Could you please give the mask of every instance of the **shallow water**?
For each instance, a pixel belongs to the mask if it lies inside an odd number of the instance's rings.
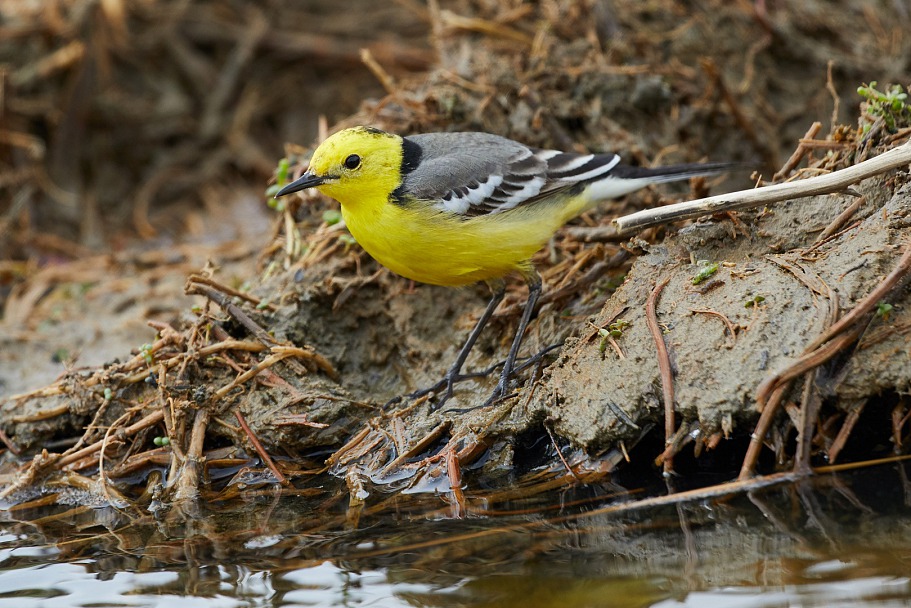
[[[911,606],[911,489],[905,465],[893,464],[857,472],[821,476],[805,483],[774,486],[751,494],[639,511],[624,515],[598,513],[598,508],[617,501],[614,487],[575,487],[498,507],[481,516],[482,499],[475,497],[470,516],[456,520],[442,497],[371,497],[360,510],[333,499],[335,487],[307,492],[308,496],[279,497],[268,492],[251,492],[236,504],[201,505],[158,514],[119,512],[109,508],[65,507],[5,511],[0,529],[0,607],[165,606],[170,607],[325,606],[428,607],[676,607]]]

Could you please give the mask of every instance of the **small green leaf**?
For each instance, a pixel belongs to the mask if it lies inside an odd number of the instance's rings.
[[[276,185],[279,189],[287,183],[290,166],[290,160],[287,158],[281,158],[275,171],[276,181]]]
[[[608,340],[610,333],[607,329],[599,328],[598,333],[601,338],[599,345],[599,352],[603,354],[607,348]]]
[[[697,285],[702,282],[716,273],[719,267],[719,263],[715,262],[716,263],[707,264],[693,277],[692,282],[693,285]]]
[[[324,212],[322,216],[323,221],[328,225],[333,225],[337,224],[342,220],[342,216],[339,210],[333,209],[329,209]]]
[[[887,322],[894,308],[891,304],[885,302],[881,302],[877,304],[876,311],[876,315],[882,319],[882,320]]]

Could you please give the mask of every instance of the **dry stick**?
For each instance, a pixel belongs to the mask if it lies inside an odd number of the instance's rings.
[[[803,140],[813,140],[822,128],[822,123],[817,121],[812,124],[790,157],[777,173],[773,174],[773,180],[777,181],[787,176],[799,163],[809,150],[809,146],[806,145]]]
[[[486,19],[466,17],[445,9],[438,12],[443,25],[455,29],[476,32],[493,37],[507,40],[530,47],[534,39],[520,30]]]
[[[892,271],[879,283],[875,289],[857,303],[854,308],[850,311],[836,323],[831,326],[806,348],[816,348],[840,333],[853,324],[870,311],[896,286],[911,269],[911,241],[905,245],[904,253]],[[911,147],[906,144],[902,147]]]
[[[460,463],[464,466],[470,465],[479,457],[491,446],[487,439],[479,439],[476,441],[471,441],[456,453]]]
[[[704,314],[718,317],[722,321],[734,340],[736,340],[736,331],[730,319],[724,314],[714,310],[708,309],[692,309],[691,312],[695,314]]]
[[[386,475],[406,460],[416,456],[426,450],[432,443],[436,441],[449,431],[451,424],[451,420],[445,420],[435,427],[419,440],[411,447],[401,451],[400,455],[393,460],[380,471],[381,476]],[[339,460],[334,453],[330,460]],[[362,438],[360,432],[357,436]],[[343,450],[335,453],[337,454]]]
[[[557,455],[567,471],[576,481],[582,482],[579,476],[566,460],[562,453],[549,424],[545,422],[544,427],[548,434],[551,441],[551,443],[555,450]]]
[[[20,456],[21,451],[12,441],[5,433],[1,427],[0,429],[0,440],[10,451],[10,452],[16,456]]]
[[[817,238],[815,245],[820,244],[830,237],[839,232],[848,221],[866,201],[866,197],[863,195],[858,197],[830,223]]]
[[[188,281],[209,286],[225,294],[242,299],[258,307],[262,305],[262,300],[246,292],[240,291],[218,282],[210,277],[200,274],[193,273],[188,277]],[[263,306],[273,311],[278,310],[275,305],[269,304]]]
[[[325,462],[327,467],[331,467],[337,464],[345,454],[355,448],[360,443],[370,434],[371,430],[370,428],[365,426],[357,433],[345,444],[328,457]]]
[[[124,437],[132,435],[142,430],[150,427],[162,421],[164,416],[163,411],[159,409],[148,415],[132,425],[125,428],[121,433]],[[59,459],[56,464],[59,469],[96,452],[102,447],[104,441],[98,441],[76,452],[70,454]]]
[[[249,427],[245,419],[239,410],[235,410],[235,415],[241,427],[244,431],[251,442],[255,450],[264,462],[273,473],[279,483],[284,486],[289,485],[289,482],[278,468],[261,443]]]
[[[609,225],[599,225],[594,227],[584,226],[568,226],[563,228],[562,232],[574,239],[585,243],[602,242],[617,242],[624,241],[625,237],[619,234],[613,226]]]
[[[276,356],[287,357],[294,357],[311,361],[331,379],[337,383],[341,377],[327,358],[307,347],[276,345],[271,350]]]
[[[836,437],[827,451],[828,460],[831,464],[835,464],[837,458],[844,446],[866,405],[866,400],[861,400],[852,407],[848,413],[843,424]]]
[[[190,440],[174,497],[175,501],[192,500],[197,499],[199,492],[199,474],[203,458],[202,454],[204,445],[205,433],[208,426],[210,413],[206,408],[199,408],[195,417]]]
[[[764,408],[772,392],[784,384],[800,376],[821,365],[829,360],[858,338],[864,329],[861,325],[846,332],[827,342],[824,346],[818,347],[811,346],[806,349],[804,354],[796,361],[785,369],[774,374],[762,381],[757,389],[756,400],[758,407]]]
[[[852,144],[845,142],[840,142],[827,140],[807,139],[802,138],[798,140],[798,144],[808,149],[842,150],[846,150],[852,147]],[[814,167],[814,169],[819,169],[819,167]]]
[[[797,377],[821,365],[840,352],[858,338],[863,331],[863,327],[857,327],[831,341],[824,346],[809,352],[796,361],[792,366],[763,381],[757,391],[757,406],[762,407],[762,413],[751,437],[747,452],[738,479],[746,479],[752,476],[759,453],[769,427],[792,380]]]
[[[790,199],[839,192],[862,180],[911,164],[911,142],[907,142],[876,157],[839,171],[798,181],[779,184],[700,199],[637,212],[612,220],[619,234],[628,234],[650,227],[664,224],[677,220],[690,219],[718,212],[757,207]]]
[[[675,429],[673,375],[666,345],[657,319],[656,308],[658,299],[661,293],[670,280],[670,276],[657,283],[647,299],[646,308],[646,321],[656,345],[665,411],[665,441],[668,446],[674,437]],[[671,455],[664,460],[664,469],[665,473],[673,472],[673,456]]]
[[[819,368],[813,368],[804,375],[804,389],[801,397],[797,428],[798,433],[793,468],[796,473],[803,475],[810,474],[812,467],[810,463],[813,432],[818,423],[818,417],[822,399],[816,386]]]
[[[108,502],[112,506],[116,506],[114,501],[109,491],[109,484],[104,466],[105,452],[111,432],[120,424],[133,415],[134,411],[127,411],[113,422],[106,431],[102,440],[98,453],[98,468],[99,478],[103,493]]]
[[[222,400],[230,391],[244,383],[264,370],[289,357],[295,355],[295,353],[284,352],[270,355],[254,366],[241,374],[228,384],[217,390],[212,396],[213,400]]]
[[[446,453],[445,461],[450,482],[450,488],[454,501],[453,506],[455,510],[455,516],[461,518],[467,511],[465,496],[462,487],[461,465],[457,454],[454,448],[450,448]]]
[[[188,294],[202,295],[215,303],[233,318],[247,329],[250,333],[264,344],[271,347],[279,343],[242,310],[231,302],[226,295],[215,289],[207,285],[196,282],[191,278],[187,283],[184,291]]]
[[[827,75],[826,88],[833,100],[833,109],[831,117],[830,129],[830,133],[834,133],[838,122],[841,98],[834,84],[833,75],[833,68],[835,61],[830,59],[827,64]]]
[[[393,78],[374,57],[369,48],[360,48],[360,56],[361,60],[364,64],[371,72],[383,87],[388,95],[395,95],[398,91],[395,81]]]
[[[752,477],[764,439],[785,394],[790,385],[786,383],[777,388],[770,396],[763,410],[751,436],[747,451],[744,457],[738,481],[746,481]]]
[[[338,373],[326,358],[309,349],[297,347],[288,347],[280,344],[241,309],[235,305],[223,294],[209,286],[194,282],[190,280],[185,288],[186,293],[202,295],[214,302],[249,331],[264,344],[272,348],[274,353],[284,353],[281,360],[294,356],[304,359],[312,360],[322,371],[334,381],[339,381]],[[306,374],[306,369],[295,359],[289,359],[286,363],[297,373],[301,375]]]

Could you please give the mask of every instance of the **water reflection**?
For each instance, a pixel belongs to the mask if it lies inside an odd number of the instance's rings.
[[[104,508],[66,507],[6,511],[0,537],[0,607],[57,606],[301,606],[550,607],[581,606],[651,607],[911,606],[911,526],[907,525],[906,481],[898,464],[848,475],[823,476],[810,482],[776,486],[744,496],[672,506],[620,516],[595,511],[606,500],[595,487],[568,488],[556,494],[492,505],[488,516],[447,520],[448,505],[438,496],[388,498],[351,515],[345,503],[329,500],[333,487],[311,496],[286,497],[252,491],[242,504],[202,504],[153,516]]]

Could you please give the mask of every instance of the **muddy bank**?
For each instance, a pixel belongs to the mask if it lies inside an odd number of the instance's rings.
[[[664,417],[655,343],[645,320],[646,301],[656,285],[669,278],[656,309],[673,366],[677,419],[702,442],[718,443],[719,437],[752,428],[757,415],[755,403],[757,389],[769,375],[795,362],[808,344],[870,291],[895,265],[904,250],[911,205],[907,174],[896,178],[880,178],[859,184],[857,190],[865,200],[838,239],[820,239],[821,234],[856,197],[836,195],[790,201],[756,213],[739,215],[740,225],[730,221],[695,223],[638,258],[623,284],[591,323],[601,328],[621,320],[626,322],[614,348],[601,349],[599,334],[588,330],[568,341],[543,384],[539,406],[555,419],[556,430],[594,452],[630,436],[648,422],[659,423]],[[903,390],[911,378],[908,342],[908,291],[890,300],[894,311],[886,318],[874,317],[857,345],[816,377],[814,390],[833,407],[847,411],[863,400]],[[694,286],[694,278],[707,264],[719,264],[717,271]],[[788,398],[801,403],[799,383]]]
[[[157,339],[104,366],[68,370],[58,382],[1,400],[0,422],[12,452],[37,458],[29,469],[10,455],[4,472],[8,495],[49,480],[63,484],[108,482],[128,500],[144,490],[160,499],[234,497],[243,488],[280,482],[290,493],[326,470],[345,477],[355,501],[373,482],[388,488],[436,489],[457,495],[462,472],[480,483],[499,484],[540,467],[544,480],[603,479],[650,433],[662,439],[664,408],[653,335],[645,321],[646,300],[657,284],[669,280],[657,303],[657,318],[671,357],[676,405],[671,455],[694,441],[697,453],[729,437],[748,437],[757,421],[756,395],[765,380],[801,356],[809,343],[875,286],[899,258],[909,210],[907,175],[900,172],[856,185],[863,201],[848,220],[832,228],[853,197],[835,194],[665,229],[650,229],[628,244],[603,238],[609,218],[636,208],[752,183],[746,176],[639,193],[578,219],[535,257],[545,282],[545,298],[522,348],[526,357],[561,343],[551,357],[537,359],[518,376],[516,397],[488,408],[459,412],[485,402],[496,376],[464,381],[443,409],[432,400],[387,402],[441,378],[488,296],[484,287],[449,290],[412,284],[380,268],[354,244],[324,198],[293,199],[279,214],[252,275],[240,283],[213,265],[187,282],[197,305],[171,309],[156,320]],[[644,164],[717,159],[749,161],[767,178],[780,167],[812,119],[835,119],[800,165],[808,174],[829,171],[902,142],[907,132],[863,110],[860,127],[854,128],[857,98],[845,93],[872,76],[886,80],[907,43],[898,35],[887,45],[877,34],[903,18],[888,13],[820,11],[805,3],[770,13],[727,3],[688,15],[671,3],[658,11],[632,3],[580,3],[515,8],[450,5],[426,13],[436,62],[420,75],[393,78],[378,65],[371,69],[390,89],[380,101],[368,101],[343,124],[368,123],[403,133],[439,129],[482,129],[550,148],[618,149],[630,162]],[[822,409],[814,454],[832,459],[838,436],[871,397],[898,395],[908,387],[907,291],[898,291],[855,340],[804,388],[799,381],[778,396],[784,410],[767,437],[782,463],[791,457],[792,422],[806,401],[820,402]],[[472,370],[489,368],[504,359],[526,292],[515,282],[466,366]],[[291,147],[292,162],[306,162],[307,150]],[[41,287],[49,291],[67,280],[63,274]],[[718,264],[698,285],[692,278]],[[5,346],[28,339],[6,335]],[[827,82],[827,59],[837,58]],[[863,19],[880,25],[858,30]],[[836,124],[848,114],[852,127]]]
[[[638,254],[621,284],[611,273],[626,259],[617,246],[567,247],[573,254],[543,271],[548,294],[522,349],[528,356],[551,344],[563,343],[554,358],[541,358],[518,376],[515,397],[479,409],[495,383],[496,373],[458,384],[454,398],[440,409],[433,398],[386,402],[441,377],[485,299],[482,289],[451,290],[416,287],[380,268],[340,235],[338,225],[324,225],[312,235],[307,254],[284,270],[265,272],[258,287],[247,293],[235,291],[206,274],[190,276],[187,291],[207,298],[181,326],[159,325],[160,338],[127,361],[96,370],[73,371],[51,386],[3,401],[4,430],[15,447],[29,451],[70,436],[70,449],[37,457],[26,476],[7,468],[7,492],[22,492],[33,480],[71,480],[72,471],[97,472],[100,456],[113,462],[104,474],[129,495],[136,476],[155,486],[162,478],[146,474],[165,464],[172,498],[234,496],[240,487],[278,482],[302,484],[325,469],[346,479],[353,501],[377,484],[393,489],[453,491],[463,474],[482,484],[513,483],[519,471],[534,472],[538,481],[561,479],[571,467],[573,477],[593,481],[614,472],[640,440],[665,428],[656,342],[646,323],[647,302],[657,285],[666,284],[656,304],[657,318],[670,357],[675,403],[672,447],[639,455],[649,460],[716,449],[723,440],[751,435],[758,419],[757,402],[766,382],[803,357],[814,340],[859,303],[894,268],[908,246],[905,240],[911,211],[911,186],[905,171],[860,182],[853,193],[794,200],[758,211],[700,220],[652,245],[638,238],[624,245]],[[834,356],[797,374],[797,382],[782,388],[783,413],[764,437],[782,465],[793,457],[791,438],[810,400],[819,404],[811,458],[835,460],[869,400],[892,400],[898,419],[869,422],[900,448],[903,435],[899,394],[909,385],[908,289],[903,282],[871,311]],[[519,287],[480,341],[467,368],[486,368],[504,358],[524,293]],[[217,478],[242,464],[244,477],[216,490],[186,481],[186,464],[197,462]],[[867,456],[881,452],[879,444],[868,446]]]

